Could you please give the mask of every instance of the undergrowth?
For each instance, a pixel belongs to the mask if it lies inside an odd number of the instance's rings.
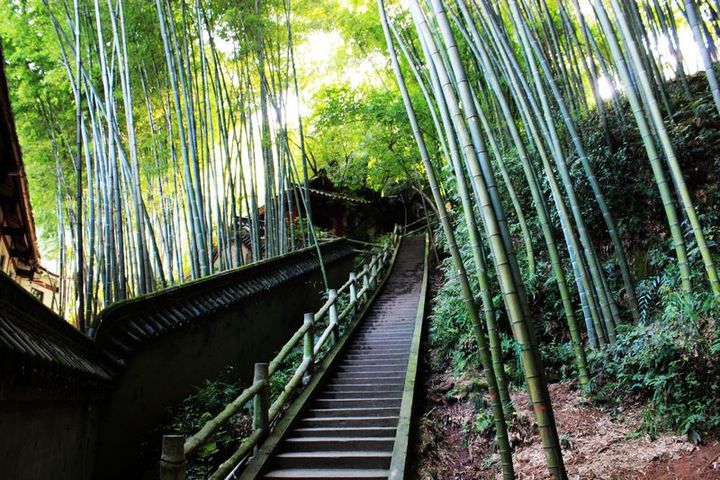
[[[640,308],[640,321],[635,324],[622,323],[631,320],[619,272],[611,257],[612,246],[579,161],[572,162],[571,175],[580,195],[583,217],[601,255],[611,290],[616,292],[621,313],[615,345],[592,351],[586,346],[592,378],[592,398],[611,407],[634,401],[647,405],[641,431],[655,437],[661,430],[685,433],[690,441],[699,442],[706,433],[720,430],[720,301],[707,292],[708,286],[702,260],[690,227],[683,223],[694,293],[681,292],[677,264],[659,195],[646,159],[646,154],[629,108],[624,108],[609,121],[611,146],[594,113],[580,122],[587,151],[619,229],[636,283],[636,292]],[[685,98],[675,85],[670,91],[673,105],[678,107],[668,130],[705,230],[706,240],[712,252],[717,253],[720,243],[720,182],[720,122],[702,83],[690,81],[701,99],[694,111],[684,104]],[[527,291],[547,379],[552,382],[576,378],[574,357],[555,280],[542,247],[535,250],[536,272],[530,272],[518,231],[511,230]],[[436,292],[429,341],[439,354],[436,361],[448,364],[451,375],[460,378],[468,367],[481,371],[476,344],[452,261],[447,257],[440,266],[446,282]],[[521,389],[525,384],[517,342],[512,338],[501,297],[494,291],[494,304],[501,336],[506,375],[511,385]],[[454,230],[476,300],[481,306],[467,231],[460,220]],[[518,196],[531,212],[531,200],[523,182],[518,182]],[[488,419],[479,411],[471,431],[489,428]],[[533,221],[529,223],[533,246],[545,245]],[[506,162],[512,170],[518,165],[517,154],[511,147],[506,153]],[[573,274],[566,266],[568,284],[572,299],[578,299]],[[441,230],[437,232],[439,247],[447,250]],[[454,192],[451,178],[445,178],[448,192]],[[448,202],[459,206],[459,199],[449,195]],[[576,302],[576,317],[580,322],[583,316]],[[519,179],[517,168],[510,175]],[[557,216],[550,219],[559,228]],[[490,282],[497,289],[495,277]]]
[[[619,325],[617,344],[589,353],[589,359],[594,375],[594,397],[599,401],[613,405],[633,400],[647,402],[642,429],[653,437],[665,429],[685,433],[689,440],[698,444],[704,433],[720,428],[720,330],[717,323],[718,301],[708,295],[683,293],[676,290],[668,290],[659,301],[663,307],[654,315],[635,325]]]
[[[208,421],[220,412],[240,394],[245,386],[242,382],[228,380],[229,375],[224,375],[222,380],[218,379],[208,380],[200,386],[195,387],[195,392],[187,397],[176,407],[171,412],[171,420],[163,429],[163,433],[172,432],[176,434],[190,435],[196,432]],[[249,404],[244,409],[218,428],[209,441],[201,446],[187,465],[187,479],[203,479],[213,472],[219,465],[223,461],[231,455],[239,445],[240,441],[252,432],[252,421]]]
[[[629,402],[639,402],[647,405],[641,429],[652,437],[663,431],[685,433],[690,441],[697,443],[709,432],[720,429],[720,330],[719,321],[720,302],[702,289],[704,278],[702,271],[696,268],[692,283],[698,287],[697,293],[685,293],[680,290],[677,268],[666,245],[660,245],[647,253],[647,269],[661,273],[638,282],[637,293],[641,310],[641,320],[636,324],[618,324],[616,345],[593,350],[587,349],[589,364],[593,378],[591,394],[596,402],[613,407]],[[436,291],[429,340],[438,353],[435,362],[446,362],[453,377],[462,378],[468,370],[481,371],[476,343],[451,259],[445,259],[441,266],[446,281]],[[572,345],[559,330],[545,326],[539,329],[542,361],[549,381],[554,382],[577,378]],[[522,389],[524,382],[519,347],[506,328],[501,335],[506,376],[513,387]],[[476,415],[472,425],[466,427],[467,432],[477,434],[486,433],[492,429],[491,419],[482,405],[475,405]],[[562,310],[546,301],[545,311],[539,317],[554,315],[562,319]],[[547,286],[542,284],[529,291],[533,298],[552,297],[543,291]],[[468,248],[461,225],[456,231],[461,249]],[[504,320],[499,297],[494,299],[501,330]],[[690,261],[699,263],[699,256],[693,244],[689,242]],[[463,251],[470,279],[474,273],[473,265],[467,261],[468,253]],[[713,244],[718,233],[711,229],[708,237]],[[475,403],[471,394],[465,400]]]

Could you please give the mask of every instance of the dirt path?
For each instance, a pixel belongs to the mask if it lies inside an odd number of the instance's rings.
[[[664,435],[652,442],[647,436],[636,433],[642,421],[642,407],[636,404],[613,416],[583,399],[568,382],[549,386],[563,448],[565,464],[570,479],[647,480],[720,480],[720,442],[713,441],[697,448],[682,437]],[[501,478],[491,439],[468,433],[468,427],[474,419],[474,408],[468,401],[454,398],[451,391],[464,380],[453,378],[441,368],[427,371],[424,396],[425,403],[423,413],[418,423],[419,440],[416,449],[417,478],[423,480],[435,479],[444,480]],[[512,396],[517,412],[511,433],[514,449],[513,456],[517,479],[522,480],[543,480],[549,478],[528,397],[526,393],[517,393]]]

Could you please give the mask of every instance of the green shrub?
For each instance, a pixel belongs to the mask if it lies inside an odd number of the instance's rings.
[[[485,436],[494,433],[494,426],[495,428],[494,418],[489,408],[485,408],[480,410],[474,415],[472,423],[468,427],[472,434]]]
[[[548,382],[554,382],[568,380],[577,378],[577,373],[573,346],[571,342],[551,342],[540,346],[541,357]]]
[[[182,402],[172,413],[172,419],[165,431],[188,435],[196,432],[209,420],[219,413],[241,393],[244,386],[239,383],[229,383],[219,380],[205,381],[202,386],[196,387],[196,393],[185,398]],[[251,418],[248,411],[241,411],[228,422],[222,425],[212,436],[210,441],[201,446],[192,461],[188,463],[187,472],[188,478],[205,478],[218,467],[223,460],[229,457],[239,444],[240,440],[251,433]]]
[[[476,344],[472,329],[467,314],[465,304],[456,279],[450,278],[439,290],[435,298],[430,331],[430,341],[439,353],[437,360],[442,361],[446,359],[451,361],[453,373],[458,374],[465,370],[468,364],[479,367]]]
[[[717,355],[720,345],[720,330],[717,324],[718,302],[712,296],[671,291],[663,294],[661,301],[663,309],[651,319],[635,325],[618,325],[618,340],[614,346],[592,352],[589,357],[595,376],[597,399],[616,405],[631,398],[649,401],[642,427],[653,436],[658,430],[669,429],[684,432],[693,442],[699,442],[701,434],[720,426],[720,360]]]

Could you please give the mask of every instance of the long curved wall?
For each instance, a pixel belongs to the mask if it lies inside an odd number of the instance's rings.
[[[322,301],[323,282],[316,251],[310,248],[245,268],[232,271],[114,306],[102,313],[96,337],[97,345],[110,355],[117,370],[110,398],[101,416],[94,477],[105,479],[143,478],[140,443],[142,435],[163,419],[168,406],[175,404],[193,392],[193,388],[230,367],[241,380],[251,382],[254,362],[268,361],[301,324],[304,312],[317,310]],[[346,280],[352,267],[353,250],[345,240],[338,240],[322,245],[322,252],[330,286],[338,286]]]
[[[322,278],[316,249],[310,248],[111,306],[101,313],[95,342],[84,336],[1,273],[0,278],[0,479],[36,480],[145,479],[139,459],[142,434],[160,423],[167,409],[192,392],[193,388],[230,366],[241,380],[251,381],[253,363],[269,360],[300,325],[303,312],[316,310],[321,304]],[[352,267],[353,250],[345,240],[336,240],[320,246],[330,286],[338,286],[346,280]]]
[[[111,383],[112,370],[103,355],[92,342],[4,274],[0,272],[0,478],[20,480],[53,479],[68,479],[87,480],[91,478],[100,410],[106,401]]]

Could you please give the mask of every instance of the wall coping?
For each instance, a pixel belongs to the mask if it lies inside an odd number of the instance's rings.
[[[160,290],[149,294],[110,305],[99,314],[97,321],[98,326],[95,337],[97,345],[107,354],[116,367],[123,367],[134,352],[161,335],[200,322],[213,315],[227,310],[253,295],[270,290],[307,273],[319,269],[319,261],[316,248],[312,246],[283,255],[179,285]],[[353,250],[345,239],[335,239],[320,245],[324,263],[328,265],[352,254]]]
[[[51,388],[55,392],[74,394],[77,386],[93,389],[102,389],[112,377],[112,371],[101,352],[93,342],[40,302],[6,275],[0,272],[0,360],[0,370],[3,380],[3,387],[0,391],[0,398],[4,397],[2,390],[6,388],[22,388],[29,396],[29,391],[36,388]]]

